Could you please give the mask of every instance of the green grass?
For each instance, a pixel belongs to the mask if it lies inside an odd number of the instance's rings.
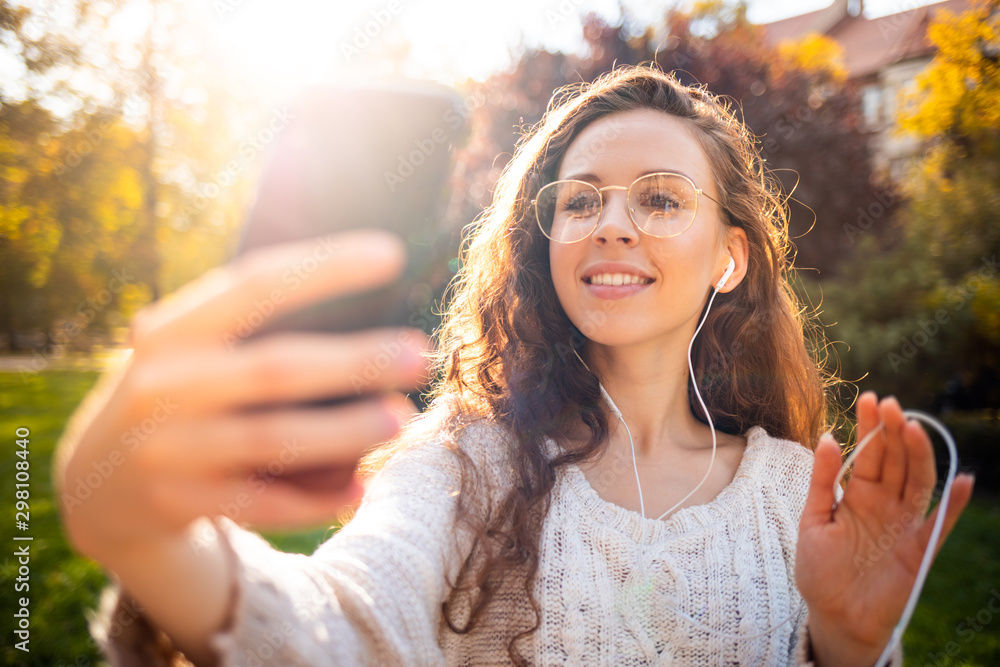
[[[908,665],[941,667],[952,666],[994,666],[1000,663],[1000,507],[995,501],[987,502],[975,499],[967,510],[946,542],[933,566],[919,604],[905,638],[905,654]]]
[[[1,624],[4,640],[0,650],[0,660],[5,665],[74,665],[79,656],[81,664],[93,664],[98,655],[89,638],[82,609],[93,606],[105,576],[94,562],[76,556],[65,542],[53,496],[50,469],[52,451],[70,413],[96,379],[97,373],[51,372],[23,378],[15,373],[0,374],[0,436],[3,442],[3,528],[1,532],[5,546],[0,574],[0,585],[4,590],[4,609]],[[14,477],[16,456],[15,431],[19,426],[30,429],[30,530],[16,533],[32,536],[29,592],[14,592],[19,564],[12,551],[22,543],[14,543]],[[15,598],[30,596],[30,654],[15,648],[13,615]]]
[[[0,437],[4,438],[3,459],[3,499],[13,499],[15,462],[20,460],[14,441],[16,428],[25,427],[30,430],[30,530],[16,531],[13,500],[4,503],[2,539],[7,546],[0,558],[0,586],[3,590],[3,618],[1,624],[4,640],[0,650],[0,664],[14,666],[79,667],[101,664],[103,660],[89,637],[84,610],[94,608],[107,579],[97,563],[73,553],[64,538],[51,483],[51,456],[68,418],[76,406],[97,380],[99,374],[92,372],[54,371],[22,376],[16,373],[0,373]],[[328,533],[323,529],[306,533],[266,536],[277,548],[310,554]],[[30,654],[14,648],[14,623],[15,599],[25,595],[30,596]],[[11,540],[15,534],[32,536],[29,588],[27,592],[14,592],[19,564],[12,553],[21,544]]]
[[[5,640],[0,648],[0,665],[44,665],[50,667],[82,667],[103,663],[88,635],[84,610],[93,608],[106,579],[98,565],[71,552],[62,534],[50,480],[50,456],[69,415],[97,379],[96,372],[53,371],[23,377],[15,373],[0,373],[0,434],[5,440],[3,498],[14,499],[13,475],[17,458],[14,431],[19,427],[30,428],[31,517],[29,534],[33,535],[30,584],[31,652],[26,654],[13,648],[13,600],[25,593],[13,593],[18,565],[9,546],[0,560],[0,580],[4,603],[2,629]],[[998,664],[1000,653],[1000,614],[989,610],[1000,608],[1000,506],[995,500],[977,497],[947,542],[933,568],[904,644],[908,666],[936,665],[989,666]],[[310,553],[329,533],[323,529],[307,533],[265,536],[282,550]],[[2,536],[6,544],[13,545],[13,500],[5,503]],[[978,631],[966,622],[968,616],[981,627]]]

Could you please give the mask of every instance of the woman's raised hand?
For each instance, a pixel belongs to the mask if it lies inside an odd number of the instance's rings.
[[[357,500],[363,489],[350,472],[364,451],[396,434],[402,417],[416,410],[400,391],[413,389],[426,379],[427,336],[415,329],[377,329],[348,334],[280,333],[245,341],[249,333],[273,317],[327,297],[368,289],[398,277],[405,263],[403,243],[387,233],[368,230],[258,250],[212,272],[141,312],[132,325],[133,353],[120,372],[104,378],[76,413],[56,455],[55,472],[66,533],[78,549],[93,556],[181,531],[198,517],[224,514],[259,528],[297,528],[330,520],[340,508]],[[331,397],[355,397],[356,401],[320,408],[304,408],[294,403]],[[250,406],[284,405],[263,410],[247,410]],[[327,477],[316,469],[341,470]],[[311,478],[306,486],[288,480]]]
[[[818,444],[811,485],[801,521],[796,562],[796,582],[810,612],[809,632],[816,665],[873,665],[886,646],[907,602],[931,534],[938,509],[925,517],[937,479],[932,444],[920,424],[906,419],[898,402],[892,396],[879,402],[873,392],[865,392],[857,402],[858,442],[882,423],[884,427],[858,455],[851,478],[836,510],[831,511],[835,498],[833,488],[841,463],[841,449],[832,437],[824,436]],[[972,495],[973,477],[959,474],[953,485],[939,546],[949,534]]]

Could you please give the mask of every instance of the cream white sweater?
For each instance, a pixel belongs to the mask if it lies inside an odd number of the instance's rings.
[[[741,640],[710,633],[675,614],[675,608],[722,634],[754,636],[783,621],[799,607],[800,596],[794,585],[794,561],[799,521],[811,473],[813,453],[797,443],[776,439],[757,426],[747,433],[747,446],[733,481],[710,503],[679,510],[666,521],[651,520],[601,499],[575,465],[559,475],[540,541],[540,565],[533,591],[541,611],[540,628],[517,645],[533,665],[808,665],[804,611],[769,634]],[[460,469],[455,454],[431,437],[399,453],[374,479],[354,519],[310,556],[278,552],[260,537],[224,518],[216,519],[238,567],[232,625],[212,638],[225,667],[336,665],[509,665],[505,628],[527,619],[525,595],[503,588],[475,631],[456,635],[442,621],[442,603],[471,547],[471,537],[453,524]],[[139,621],[125,625],[114,620],[137,615],[127,594],[110,587],[90,628],[112,665],[187,664],[161,633],[138,614]],[[466,428],[460,444],[495,488],[502,488],[509,473],[503,438],[498,428],[481,423]],[[636,569],[641,522],[645,523],[644,536],[648,581]],[[485,508],[485,498],[475,498],[474,507]]]

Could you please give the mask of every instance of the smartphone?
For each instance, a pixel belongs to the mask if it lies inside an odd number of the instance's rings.
[[[372,291],[335,299],[263,322],[248,338],[280,331],[341,332],[388,326],[413,326],[430,334],[438,321],[433,299],[442,292],[452,274],[449,265],[457,249],[457,231],[446,228],[442,221],[453,147],[465,137],[467,112],[460,97],[448,88],[419,81],[358,85],[317,85],[304,90],[290,107],[290,122],[272,144],[255,200],[241,234],[238,255],[261,246],[328,235],[360,227],[380,228],[396,233],[406,243],[408,262],[403,275],[394,283]],[[298,471],[276,476],[305,490],[344,488],[352,480],[355,468],[352,464]],[[304,259],[300,275],[289,275],[289,289],[294,289],[297,280],[308,280],[309,263]],[[342,397],[311,402],[307,406],[325,406],[353,400]],[[267,471],[256,471],[266,480],[274,479]],[[270,409],[279,406],[260,406],[252,409]],[[421,397],[412,397],[419,406]]]
[[[466,114],[461,97],[447,87],[423,82],[398,82],[357,85],[317,85],[306,88],[290,107],[291,120],[274,143],[238,247],[238,255],[258,246],[316,237],[360,227],[382,228],[398,234],[407,244],[408,262],[405,272],[395,283],[373,291],[329,301],[264,323],[254,335],[287,330],[339,332],[386,326],[414,326],[430,334],[437,321],[432,303],[452,275],[448,265],[457,248],[457,231],[446,228],[441,219],[448,198],[447,185],[453,148],[466,134]],[[306,262],[297,276],[289,276],[290,286],[308,278]]]

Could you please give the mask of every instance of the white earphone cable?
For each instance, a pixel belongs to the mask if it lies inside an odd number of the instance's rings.
[[[707,420],[712,439],[712,450],[709,465],[702,479],[689,493],[658,517],[661,520],[676,509],[691,497],[707,480],[713,467],[717,449],[717,438],[713,421],[696,382],[691,355],[694,341],[704,324],[713,302],[721,287],[716,286],[709,300],[704,314],[689,343],[687,354],[688,365],[691,381],[695,394]]]

